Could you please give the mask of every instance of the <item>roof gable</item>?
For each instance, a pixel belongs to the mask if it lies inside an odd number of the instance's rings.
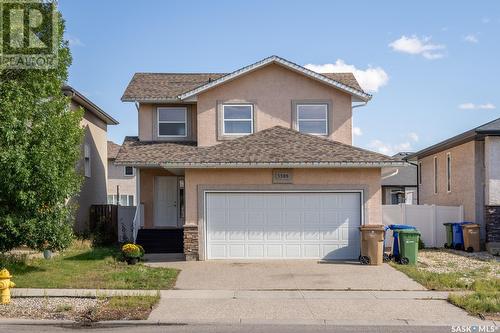
[[[211,89],[206,85],[218,82],[217,85],[236,78],[235,72],[239,72],[238,76],[245,74],[240,72],[245,68],[253,66],[252,70],[256,70],[258,65],[263,66],[273,63],[273,59],[281,59],[281,61],[275,60],[279,65],[284,66],[285,62],[288,64],[293,64],[293,69],[289,66],[285,66],[304,76],[304,70],[315,77],[307,76],[313,79],[318,80],[331,86],[335,81],[334,88],[344,87],[344,91],[349,90],[349,94],[353,95],[353,91],[369,99],[371,96],[365,93],[359,85],[356,79],[352,73],[316,73],[278,57],[274,56],[264,59],[265,63],[256,63],[232,73],[135,73],[122,96],[121,100],[127,102],[180,102],[180,96],[193,92],[198,89]],[[218,80],[225,78],[223,82]]]
[[[221,77],[213,81],[207,83],[192,90],[179,95],[178,97],[182,100],[186,100],[195,96],[200,93],[232,80],[240,76],[261,68],[270,64],[274,63],[318,81],[341,90],[353,96],[358,98],[358,100],[366,102],[371,99],[371,95],[368,94],[361,90],[356,89],[330,77],[318,73],[274,55],[264,59],[250,65],[246,66],[231,73]]]

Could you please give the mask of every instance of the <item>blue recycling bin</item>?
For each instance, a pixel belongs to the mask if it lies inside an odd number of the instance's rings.
[[[387,230],[389,229],[393,231],[393,235],[394,241],[392,251],[392,258],[393,258],[397,261],[399,261],[400,257],[399,248],[399,239],[398,230],[416,230],[416,227],[408,225],[393,224],[386,226],[386,230]],[[384,237],[384,241],[385,243],[385,239]],[[385,248],[385,244],[384,242],[384,246]]]
[[[456,249],[457,250],[464,250],[464,243],[462,225],[467,224],[471,224],[474,222],[454,222],[456,223],[452,223],[452,229],[453,237],[452,248]]]

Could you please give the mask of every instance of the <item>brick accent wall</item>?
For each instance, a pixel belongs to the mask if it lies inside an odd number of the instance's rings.
[[[485,206],[485,214],[486,236],[486,243],[500,243],[500,206]]]
[[[188,226],[184,225],[184,251],[185,257],[187,261],[195,261],[199,259],[199,245],[198,226]]]

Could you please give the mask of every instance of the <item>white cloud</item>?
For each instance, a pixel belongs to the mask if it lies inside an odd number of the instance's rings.
[[[483,17],[481,20],[481,21],[483,24],[487,24],[491,22],[491,19],[488,17]]]
[[[361,128],[357,127],[353,127],[352,130],[352,134],[355,136],[359,136],[363,135]]]
[[[493,103],[476,104],[468,102],[469,103],[463,103],[458,106],[459,109],[468,110],[491,110],[496,109],[496,107]]]
[[[369,145],[370,148],[375,150],[380,153],[391,156],[399,152],[407,151],[411,151],[412,150],[412,146],[410,142],[406,141],[398,144],[391,144],[385,143],[380,140],[372,140]]]
[[[74,36],[68,34],[67,36],[66,34],[66,39],[68,42],[70,46],[85,46],[85,45],[78,37]]]
[[[356,68],[354,65],[347,64],[341,59],[337,59],[335,63],[319,64],[306,64],[304,67],[319,73],[329,73],[352,72],[363,89],[369,92],[377,92],[379,88],[387,84],[389,77],[387,73],[380,67],[369,67],[364,70]]]
[[[471,43],[478,43],[479,41],[477,37],[473,34],[469,34],[465,36],[464,37],[464,41]]]
[[[408,134],[408,136],[412,141],[417,142],[419,141],[419,137],[417,133],[412,132]]]
[[[415,35],[408,37],[404,35],[388,45],[396,52],[406,53],[416,55],[421,55],[425,58],[430,60],[437,59],[444,57],[444,53],[443,52],[446,48],[446,46],[442,44],[435,44],[431,43],[431,37],[426,37],[420,38]]]

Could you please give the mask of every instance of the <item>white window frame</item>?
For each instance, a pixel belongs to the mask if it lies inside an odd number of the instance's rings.
[[[452,165],[452,159],[451,154],[449,151],[446,155],[446,175],[447,189],[447,193],[451,193],[451,189]]]
[[[306,132],[301,132],[300,127],[300,122],[303,121],[324,121],[326,126],[325,127],[325,132],[323,133],[307,133],[305,134],[318,135],[324,136],[328,135],[329,131],[329,105],[326,103],[297,103],[295,113],[296,111],[296,116],[297,128],[299,132],[304,133]],[[319,105],[327,107],[325,109],[325,118],[323,119],[301,119],[300,116],[299,108],[302,106],[319,106]]]
[[[223,135],[226,136],[242,136],[252,134],[254,133],[254,108],[253,104],[247,103],[238,103],[234,104],[223,104],[222,107],[222,119]],[[250,106],[251,116],[250,114],[250,119],[225,119],[225,107],[228,106]],[[228,121],[250,121],[250,133],[226,133],[225,122]]]
[[[157,115],[156,113],[157,119],[157,136],[160,137],[180,137],[184,138],[188,136],[187,129],[188,131],[187,124],[188,121],[187,116],[187,107],[157,107]],[[184,124],[185,135],[161,135],[160,132],[160,124],[163,123],[177,123]],[[183,109],[184,113],[185,120],[183,121],[160,121],[160,119],[159,114],[161,110],[167,110],[169,109]]]
[[[135,176],[135,168],[130,166],[124,166],[123,169],[123,175],[127,177],[131,177]],[[127,167],[131,167],[132,169],[132,174],[127,174],[126,171]]]
[[[91,176],[91,162],[92,164],[91,157],[91,148],[89,144],[85,142],[84,147],[84,157],[83,161],[84,165],[84,176],[88,178],[92,177]]]
[[[437,156],[434,156],[433,161],[433,190],[434,194],[437,194],[438,192],[438,163]]]

